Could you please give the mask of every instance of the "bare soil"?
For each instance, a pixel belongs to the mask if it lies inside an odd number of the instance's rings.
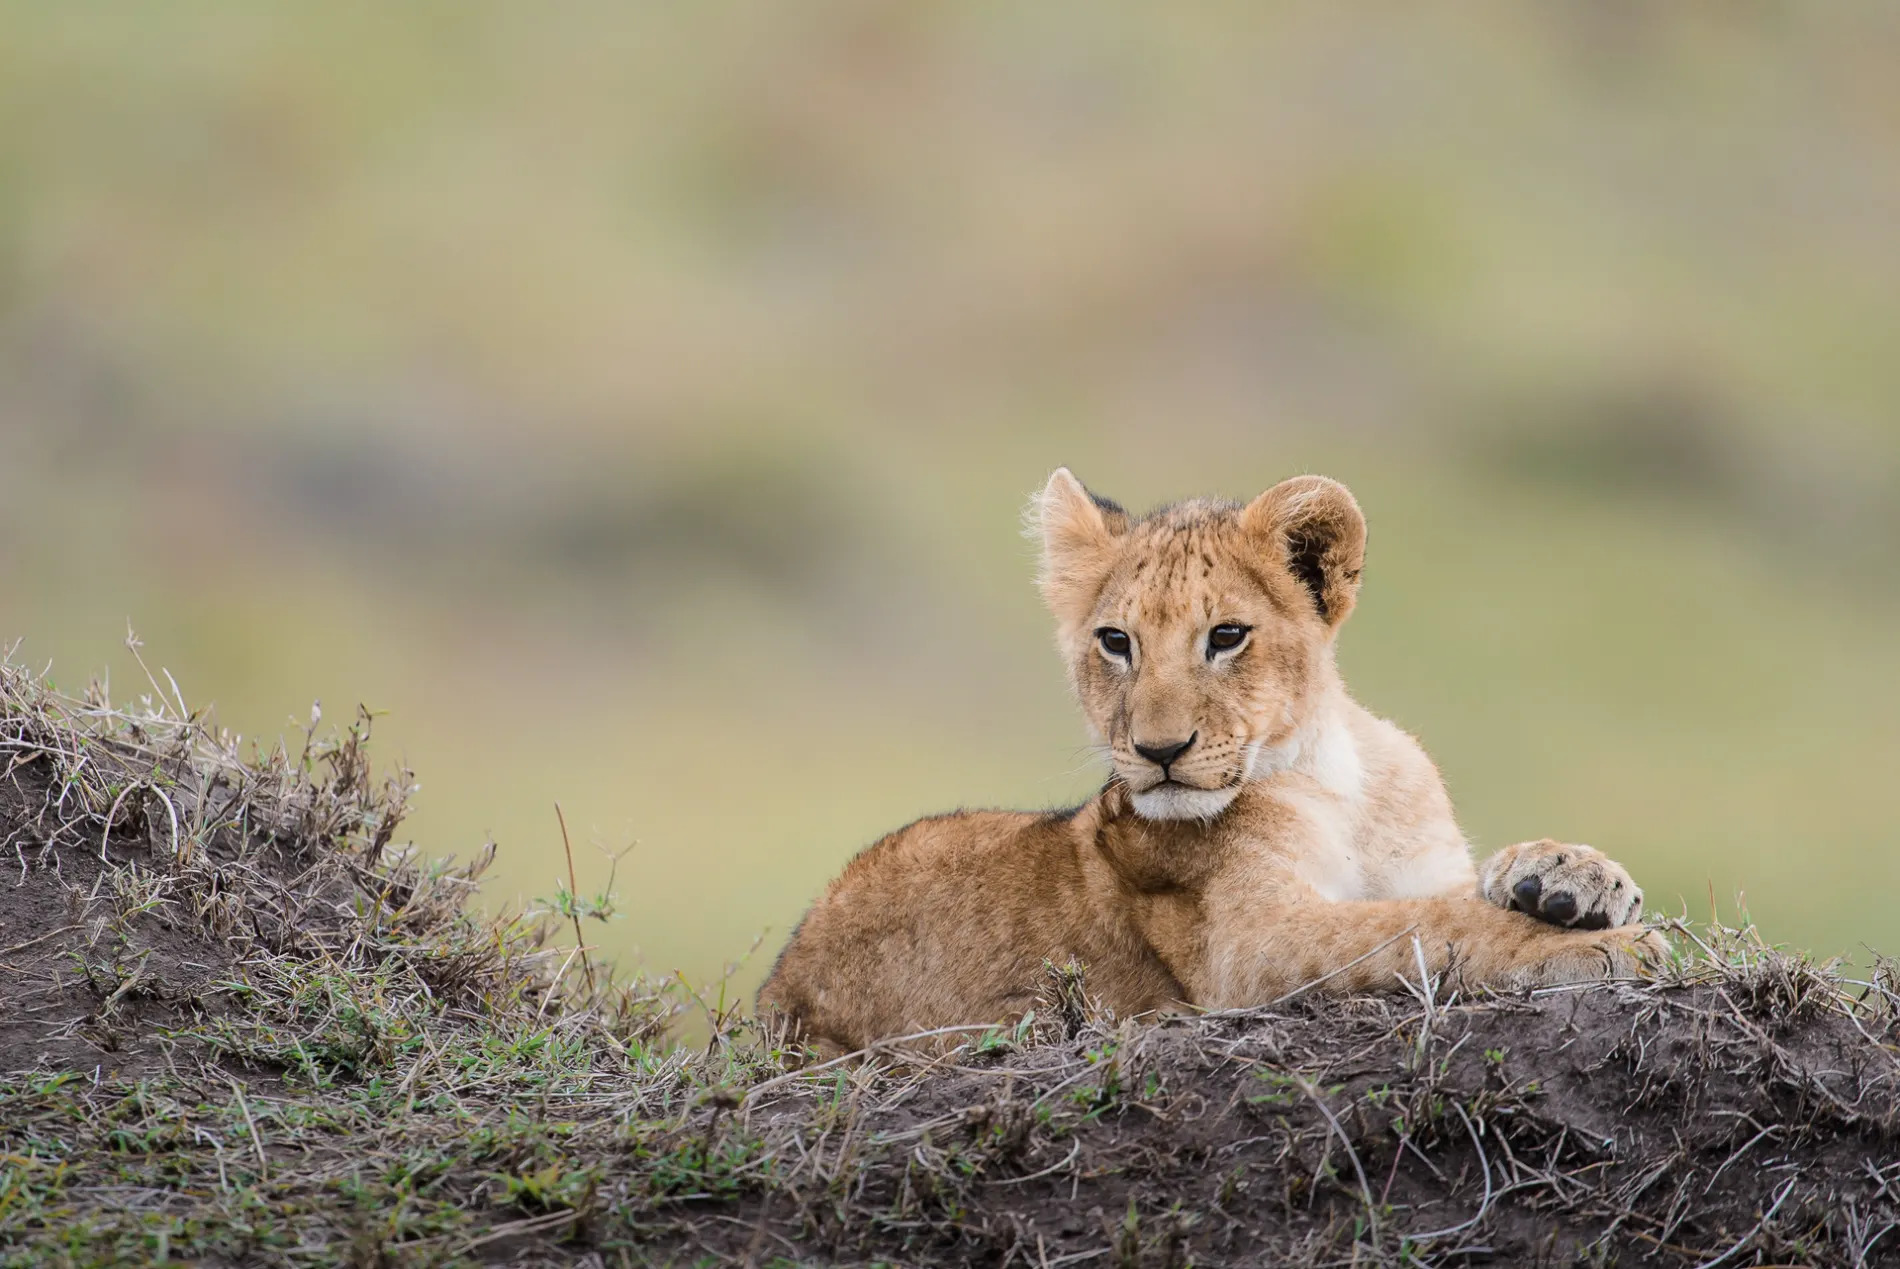
[[[733,1257],[754,1244],[821,1261],[887,1258],[904,1263],[1315,1264],[1390,1263],[1900,1264],[1899,1220],[1896,1075],[1891,1039],[1826,1005],[1824,989],[1767,962],[1700,985],[1620,987],[1429,1008],[1414,996],[1319,1002],[1297,1012],[1125,1028],[1019,1053],[987,1070],[966,1068],[860,1094],[829,1132],[812,1131],[826,1104],[810,1096],[753,1116],[807,1149],[785,1189],[799,1200],[740,1204],[755,1243],[735,1224],[715,1238],[701,1215],[680,1217],[678,1232]],[[1064,1111],[1045,1124],[1038,1115],[1053,1103]],[[838,1170],[858,1181],[839,1194]]]
[[[1900,1008],[1884,964],[1864,983],[1766,946],[1751,931],[1674,929],[1683,958],[1656,981],[1517,997],[1457,998],[1435,983],[1396,983],[1388,995],[1143,1023],[1092,1011],[1083,974],[1053,971],[1045,1005],[1019,1029],[916,1038],[833,1064],[785,1050],[743,1018],[716,1018],[710,1042],[683,1048],[667,1030],[682,1001],[648,985],[598,982],[533,924],[469,913],[470,873],[421,868],[389,846],[404,787],[369,780],[360,736],[248,766],[222,752],[194,719],[139,718],[56,700],[9,670],[0,685],[0,1264],[398,1265],[466,1263],[924,1265],[1900,1265]]]

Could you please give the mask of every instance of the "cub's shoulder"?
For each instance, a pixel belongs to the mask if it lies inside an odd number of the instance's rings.
[[[1420,779],[1436,780],[1439,772],[1420,739],[1393,722],[1359,706],[1355,709],[1352,727],[1355,742],[1369,779],[1375,783],[1394,780],[1407,783]]]

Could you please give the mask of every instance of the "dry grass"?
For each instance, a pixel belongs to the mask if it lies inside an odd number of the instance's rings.
[[[425,864],[393,845],[409,781],[372,779],[364,718],[332,738],[245,759],[160,684],[136,709],[58,697],[13,667],[0,680],[0,965],[0,1263],[366,1265],[570,1261],[603,1264],[1433,1265],[1466,1263],[1881,1264],[1900,1254],[1898,998],[1887,967],[1859,984],[1738,930],[1676,928],[1685,956],[1656,982],[1510,998],[1461,998],[1438,983],[1395,984],[1390,995],[1139,1024],[1093,1010],[1076,972],[1053,973],[1045,1007],[1021,1026],[915,1036],[849,1062],[804,1066],[714,999],[711,1040],[683,1048],[670,1028],[691,994],[609,982],[567,948],[546,944],[544,918],[586,915],[573,895],[539,918],[482,918],[467,908],[480,868]]]

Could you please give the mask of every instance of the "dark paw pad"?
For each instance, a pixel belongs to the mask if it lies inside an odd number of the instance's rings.
[[[1580,931],[1598,931],[1637,921],[1642,911],[1642,893],[1619,865],[1589,848],[1544,841],[1521,844],[1497,855],[1481,884],[1481,892],[1494,903],[1550,924]]]
[[[1546,920],[1559,924],[1569,924],[1578,916],[1578,907],[1576,899],[1570,892],[1559,890],[1551,893],[1543,900],[1541,913]]]

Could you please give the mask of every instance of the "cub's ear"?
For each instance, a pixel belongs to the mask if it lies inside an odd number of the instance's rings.
[[[1118,539],[1128,530],[1128,516],[1116,503],[1092,495],[1066,467],[1055,470],[1040,493],[1032,498],[1027,515],[1030,531],[1042,544],[1039,583],[1046,602],[1065,628],[1086,619],[1113,558]]]
[[[1264,545],[1310,596],[1319,617],[1335,630],[1346,619],[1355,604],[1366,544],[1366,522],[1356,501],[1345,485],[1321,476],[1300,476],[1285,481],[1257,497],[1241,511],[1242,525]]]

